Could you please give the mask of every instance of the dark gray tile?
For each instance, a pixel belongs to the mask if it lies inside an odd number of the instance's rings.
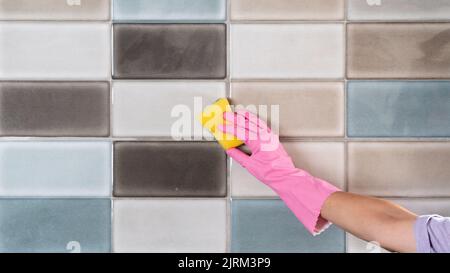
[[[217,143],[209,142],[117,142],[114,146],[114,196],[143,197],[175,197],[179,196],[188,197],[222,197],[226,195],[226,157],[224,151]]]
[[[347,93],[348,135],[351,137],[445,137],[450,136],[450,81],[352,81],[348,83]]]
[[[105,82],[0,82],[0,135],[7,136],[109,136],[109,118],[110,106],[109,83]]]
[[[231,248],[232,252],[302,252],[334,252],[345,252],[345,245],[344,232],[340,229],[333,225],[318,236],[314,237],[308,232],[289,209],[285,205],[281,200],[233,200],[232,205],[232,233]]]
[[[0,252],[111,252],[111,201],[107,199],[0,199]]]
[[[226,26],[222,24],[114,24],[114,78],[140,78],[165,79],[169,78],[184,79],[198,79],[202,78],[213,79],[221,79],[226,77]]]

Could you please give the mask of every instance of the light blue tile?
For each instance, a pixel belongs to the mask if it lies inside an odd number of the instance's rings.
[[[52,142],[48,141],[34,142],[7,141],[0,143],[0,196],[109,196],[111,189],[111,142]]]
[[[0,199],[0,252],[110,252],[111,246],[111,200],[105,199]]]
[[[226,18],[226,0],[114,0],[114,11],[113,17],[115,21],[126,21],[130,22],[139,21],[224,21]]]
[[[345,252],[344,239],[344,232],[333,225],[319,236],[314,237],[309,233],[297,219],[293,213],[279,200],[233,200],[232,205],[232,252],[320,252]]]
[[[348,83],[347,90],[348,136],[353,137],[446,137],[450,136],[450,81],[353,81]]]

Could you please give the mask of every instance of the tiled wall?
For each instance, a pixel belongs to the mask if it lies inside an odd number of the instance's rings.
[[[234,104],[280,105],[279,135],[297,165],[345,190],[390,198],[421,214],[432,213],[450,214],[450,35],[450,1],[395,0],[35,0],[0,0],[0,252],[230,252],[370,252],[378,250],[335,227],[315,238],[311,237],[273,192],[229,159],[216,143],[209,141],[171,141],[172,107],[181,104],[190,106],[194,118],[202,109],[194,109],[195,98],[202,98],[204,107],[219,97],[229,96]],[[184,137],[200,137],[204,132],[194,119],[192,127]]]

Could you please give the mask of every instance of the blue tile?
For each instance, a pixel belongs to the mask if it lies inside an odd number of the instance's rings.
[[[207,21],[224,21],[226,18],[226,0],[144,0],[114,0],[114,11],[113,17],[115,21],[125,21],[129,22],[140,21]]]
[[[335,226],[332,226],[324,232],[318,236],[314,237],[309,233],[297,219],[293,213],[279,200],[233,200],[232,205],[232,244],[231,248],[232,252],[338,252],[345,252],[344,239],[344,232]]]
[[[347,92],[348,136],[353,137],[446,137],[450,136],[450,81],[353,81],[348,83]]]
[[[0,196],[109,196],[111,191],[111,142],[71,142],[67,141],[55,142],[44,141],[40,142],[7,141],[0,143]]]
[[[110,252],[111,246],[111,204],[109,199],[0,199],[0,252]]]

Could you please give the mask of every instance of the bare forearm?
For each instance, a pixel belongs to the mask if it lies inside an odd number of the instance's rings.
[[[414,234],[414,223],[417,217],[415,214],[391,202],[376,198],[343,192],[336,192],[329,197],[324,204],[321,211],[322,217],[337,225],[356,236],[367,241],[376,241],[383,247],[393,251],[402,252],[415,252],[416,248]]]

